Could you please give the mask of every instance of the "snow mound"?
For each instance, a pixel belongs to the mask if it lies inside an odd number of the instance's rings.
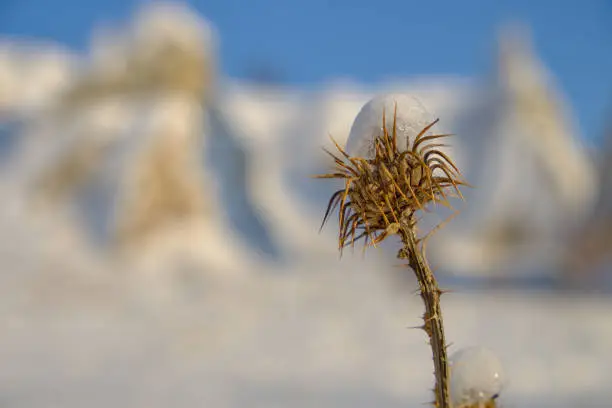
[[[454,405],[458,406],[482,403],[498,397],[503,385],[504,377],[502,365],[499,359],[492,351],[482,347],[469,347],[458,351],[453,354],[450,359],[450,394]]]
[[[387,94],[376,96],[363,106],[355,119],[350,132],[346,148],[347,152],[351,155],[371,158],[374,154],[374,140],[383,134],[382,118],[385,114],[385,127],[390,132],[393,128],[395,110],[397,106],[396,125],[399,146],[409,146],[423,129],[434,121],[433,117],[416,97],[406,94]]]

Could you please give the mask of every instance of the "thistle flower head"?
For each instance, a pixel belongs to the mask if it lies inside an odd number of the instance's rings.
[[[461,179],[460,172],[451,159],[441,148],[445,146],[441,141],[450,134],[430,134],[431,129],[439,122],[435,120],[421,128],[414,138],[407,137],[398,124],[398,106],[396,102],[393,111],[388,113],[384,107],[380,119],[382,127],[373,127],[373,134],[369,146],[358,147],[359,152],[366,153],[366,157],[352,156],[331,138],[339,152],[335,153],[325,150],[334,159],[335,167],[332,173],[314,176],[318,178],[344,179],[344,187],[333,194],[328,204],[321,228],[332,212],[338,207],[339,235],[339,249],[352,245],[360,239],[364,239],[366,247],[369,243],[376,245],[392,234],[398,231],[401,219],[413,221],[415,212],[426,209],[430,203],[439,203],[450,207],[449,198],[456,196],[463,198],[458,186],[467,184]]]

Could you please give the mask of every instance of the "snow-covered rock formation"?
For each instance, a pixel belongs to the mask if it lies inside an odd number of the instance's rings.
[[[318,234],[321,212],[335,186],[310,179],[309,175],[326,171],[327,163],[320,147],[334,148],[328,136],[345,145],[353,121],[364,103],[378,93],[403,93],[416,96],[433,118],[441,118],[435,129],[456,134],[451,140],[453,159],[475,189],[464,189],[467,204],[456,203],[463,212],[431,239],[429,254],[440,271],[475,274],[506,273],[554,267],[565,241],[592,206],[597,182],[594,170],[576,135],[568,110],[546,71],[525,38],[514,34],[501,36],[498,70],[492,82],[456,78],[418,78],[410,82],[368,87],[347,83],[330,84],[322,89],[305,90],[216,79],[214,30],[191,11],[172,4],[157,4],[144,8],[127,29],[97,31],[88,58],[67,57],[55,66],[80,66],[77,71],[54,69],[53,78],[73,78],[66,86],[62,81],[46,94],[55,95],[53,102],[40,97],[41,113],[25,122],[23,151],[12,156],[10,174],[30,190],[33,203],[49,208],[76,206],[95,244],[119,249],[121,253],[148,253],[148,242],[163,242],[162,246],[188,247],[202,258],[227,253],[220,265],[239,267],[234,260],[255,255],[274,260],[335,256],[334,233],[330,228]]]
[[[612,126],[608,125],[603,147],[596,156],[600,178],[597,201],[594,209],[586,221],[569,239],[563,267],[563,275],[568,280],[564,283],[572,286],[608,288],[610,281],[610,268],[612,264]]]
[[[592,162],[580,140],[571,119],[569,110],[548,72],[535,54],[524,31],[508,30],[501,33],[497,76],[493,84],[470,95],[469,109],[462,110],[453,128],[460,153],[458,163],[468,181],[477,188],[465,190],[467,204],[460,206],[462,213],[432,240],[432,256],[438,266],[446,270],[480,275],[484,274],[513,275],[557,268],[567,237],[583,220],[593,206],[597,188],[597,176]]]
[[[44,113],[27,122],[22,134],[22,149],[12,158],[9,173],[18,174],[31,203],[51,214],[64,213],[75,228],[82,229],[84,237],[97,247],[117,252],[128,259],[147,259],[152,265],[158,262],[161,253],[203,258],[215,268],[236,269],[236,251],[242,252],[224,223],[224,213],[206,157],[211,128],[207,110],[214,93],[215,54],[213,33],[208,24],[189,9],[177,5],[158,3],[143,8],[130,26],[125,29],[103,32],[94,39],[90,57],[81,59],[81,69],[73,73],[72,81],[53,103],[46,104]]]

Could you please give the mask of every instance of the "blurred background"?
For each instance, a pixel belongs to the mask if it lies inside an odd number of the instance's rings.
[[[338,255],[334,222],[318,231],[330,195],[341,186],[336,181],[314,180],[309,175],[327,172],[331,164],[321,148],[331,148],[330,135],[344,145],[358,110],[375,94],[395,92],[414,94],[453,136],[453,158],[474,188],[463,190],[467,201],[454,203],[461,213],[431,238],[427,253],[443,286],[453,291],[442,300],[451,352],[476,344],[494,350],[504,363],[506,383],[500,399],[508,407],[607,407],[612,394],[612,149],[612,2],[554,1],[497,3],[482,1],[445,2],[312,0],[304,3],[274,0],[165,2],[102,0],[0,0],[0,379],[0,405],[8,407],[416,407],[432,399],[433,369],[425,333],[407,328],[418,325],[422,311],[411,270],[396,267],[397,242],[362,253],[361,248]],[[428,214],[421,227],[424,234],[448,214]]]

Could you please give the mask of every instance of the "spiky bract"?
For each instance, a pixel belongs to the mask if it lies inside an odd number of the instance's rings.
[[[339,246],[340,250],[348,245],[354,246],[355,242],[363,238],[367,247],[369,242],[374,246],[398,230],[400,218],[413,220],[415,211],[426,210],[430,203],[439,203],[450,208],[449,197],[463,197],[458,186],[467,184],[461,178],[461,174],[449,156],[439,149],[445,145],[437,142],[451,134],[427,134],[439,119],[426,126],[413,140],[408,139],[404,150],[399,147],[397,141],[397,103],[394,112],[393,128],[389,131],[386,126],[385,114],[383,110],[382,133],[373,137],[374,153],[373,158],[352,157],[331,138],[340,154],[339,156],[325,150],[335,161],[335,169],[332,173],[314,176],[318,178],[332,178],[343,179],[345,183],[344,188],[335,192],[330,199],[321,227],[323,226],[332,212],[339,206]]]

